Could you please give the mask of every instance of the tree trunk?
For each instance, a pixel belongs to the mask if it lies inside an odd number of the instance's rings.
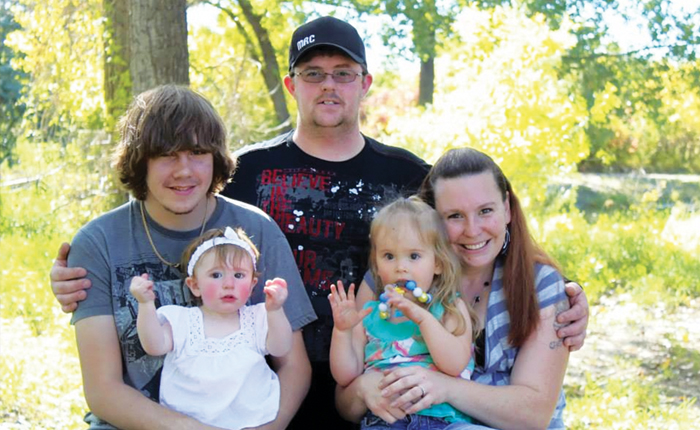
[[[408,6],[404,12],[412,24],[412,36],[415,52],[420,60],[421,66],[419,80],[419,87],[418,106],[424,106],[433,103],[435,72],[434,59],[435,61],[437,46],[437,30],[442,19],[437,8],[437,2],[433,0],[415,1],[406,2]]]
[[[277,119],[280,125],[280,132],[287,131],[291,129],[290,115],[286,103],[283,86],[280,77],[280,70],[277,61],[274,48],[270,40],[268,30],[261,24],[262,17],[254,13],[251,3],[247,0],[239,0],[239,4],[246,19],[253,29],[257,38],[263,57],[262,71],[265,83],[273,103]]]
[[[130,60],[129,51],[129,18],[128,1],[120,0],[104,0],[103,4],[106,21],[106,28],[104,66],[104,87],[107,115],[106,128],[108,132],[112,132],[116,121],[125,111],[131,99],[132,94],[129,67]]]
[[[419,93],[418,106],[425,106],[433,103],[434,83],[435,74],[434,65],[434,56],[430,56],[425,60],[421,60],[421,65],[419,83]]]
[[[130,20],[130,70],[133,94],[138,94],[155,86],[172,83],[185,85],[189,85],[189,62],[187,44],[186,0],[128,0]]]
[[[189,85],[189,62],[188,57],[186,11],[186,0],[104,0],[104,14],[107,20],[106,28],[108,35],[105,39],[104,87],[107,112],[106,129],[113,134],[116,119],[123,115],[133,96],[156,86],[171,83]],[[114,205],[122,203],[128,199],[128,195],[120,193],[114,196]]]

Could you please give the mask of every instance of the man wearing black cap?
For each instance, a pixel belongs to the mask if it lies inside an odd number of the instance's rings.
[[[369,251],[369,225],[377,208],[401,195],[413,194],[428,170],[428,164],[406,150],[384,145],[361,134],[359,127],[359,108],[372,83],[372,76],[368,73],[364,44],[355,28],[343,21],[330,17],[323,17],[300,26],[292,36],[289,55],[289,74],[283,81],[298,105],[297,129],[269,141],[249,146],[238,151],[239,165],[232,182],[221,194],[261,207],[276,221],[289,241],[308,294],[319,319],[303,328],[304,341],[313,372],[309,395],[303,399],[308,379],[302,351],[291,359],[298,370],[294,386],[283,390],[279,416],[272,427],[283,428],[289,416],[305,401],[289,428],[314,428],[320,424],[331,429],[354,428],[337,414],[334,401],[335,383],[331,375],[328,358],[333,322],[327,297],[331,283],[359,284],[367,267]],[[76,269],[66,269],[67,247],[62,247],[51,272],[52,289],[64,311],[72,312],[88,293],[81,291],[90,285]],[[267,237],[252,238],[265,242]]]
[[[329,369],[329,351],[333,322],[328,300],[329,286],[341,279],[345,285],[360,283],[367,268],[369,251],[369,225],[377,208],[399,196],[413,194],[430,167],[411,152],[382,144],[361,134],[359,124],[360,103],[372,85],[372,75],[368,73],[364,44],[354,26],[332,17],[322,17],[298,27],[292,37],[289,54],[289,75],[283,80],[287,89],[298,103],[297,129],[269,141],[246,147],[237,152],[239,167],[223,194],[258,206],[275,219],[289,241],[318,320],[304,327],[303,334],[313,371],[310,392],[289,428],[308,428],[319,425],[333,429],[354,428],[337,414],[334,402],[335,383]]]
[[[276,221],[289,241],[318,320],[303,327],[304,342],[313,370],[310,391],[289,428],[307,428],[320,425],[333,429],[354,428],[337,414],[335,406],[335,383],[330,373],[329,352],[333,323],[328,297],[330,285],[342,281],[344,285],[359,285],[367,268],[369,252],[369,225],[376,210],[397,197],[414,194],[430,167],[424,161],[404,149],[384,145],[362,134],[359,125],[360,103],[372,85],[372,75],[368,73],[364,43],[352,25],[332,17],[322,17],[298,27],[292,35],[289,53],[289,73],[283,82],[298,104],[297,129],[268,141],[246,147],[238,151],[239,168],[222,194],[260,207]]]
[[[313,373],[309,394],[288,428],[314,428],[319,425],[333,429],[355,428],[340,417],[335,408],[335,383],[331,375],[328,358],[333,322],[327,295],[331,284],[343,281],[344,285],[359,284],[367,268],[369,251],[369,225],[376,209],[398,197],[414,194],[430,167],[422,160],[404,149],[384,145],[362,134],[359,128],[359,108],[372,83],[372,75],[368,73],[364,44],[355,28],[343,21],[330,17],[323,17],[298,27],[292,37],[289,54],[289,75],[283,80],[287,89],[298,103],[297,129],[268,141],[248,146],[238,151],[238,169],[222,194],[260,207],[277,222],[289,242],[318,320],[303,327],[303,337]],[[72,311],[85,294],[86,282],[61,270],[67,249],[59,252],[51,277],[53,290],[66,313]],[[275,423],[275,428],[282,426],[285,417],[301,403],[302,381],[307,377],[301,373],[297,379],[299,386],[292,392],[283,392],[279,419]]]

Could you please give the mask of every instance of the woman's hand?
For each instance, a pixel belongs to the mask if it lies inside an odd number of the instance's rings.
[[[384,381],[385,377],[381,372],[367,372],[357,378],[356,382],[359,382],[358,393],[363,400],[368,409],[376,416],[391,424],[400,419],[405,418],[406,412],[400,408],[393,405],[393,401],[399,396],[393,395],[383,395],[380,385],[380,381]]]
[[[391,400],[390,407],[400,409],[407,414],[413,414],[436,404],[444,403],[446,398],[446,384],[444,380],[447,376],[439,372],[430,370],[419,366],[411,366],[398,368],[384,372],[384,376],[379,382],[379,388],[383,397]]]

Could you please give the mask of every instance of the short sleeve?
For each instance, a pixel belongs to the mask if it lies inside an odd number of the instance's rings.
[[[568,300],[565,291],[565,286],[563,278],[553,267],[546,265],[536,265],[536,276],[535,278],[537,293],[540,309],[543,309],[565,300]]]
[[[188,312],[198,309],[194,308],[187,308],[175,305],[166,305],[157,309],[157,315],[162,325],[165,322],[169,323],[171,327],[173,340],[173,352],[177,357],[182,351],[189,332],[188,321]]]
[[[77,309],[72,316],[71,323],[73,324],[82,319],[99,315],[113,315],[111,283],[111,271],[105,246],[94,226],[89,225],[82,228],[76,235],[71,244],[71,250],[67,260],[68,267],[81,267],[86,269],[87,273],[86,278],[90,280],[92,286],[85,299],[79,302]]]
[[[268,330],[267,312],[264,303],[254,305],[246,307],[251,314],[254,322],[255,342],[257,350],[261,355],[268,355],[267,346],[266,346]]]

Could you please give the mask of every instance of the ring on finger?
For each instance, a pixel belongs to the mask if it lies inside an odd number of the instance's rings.
[[[418,385],[417,386],[421,391],[421,399],[425,397],[426,393],[423,388],[422,386]]]

